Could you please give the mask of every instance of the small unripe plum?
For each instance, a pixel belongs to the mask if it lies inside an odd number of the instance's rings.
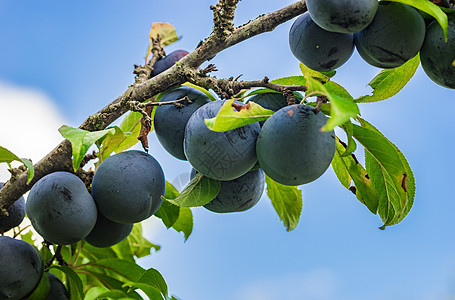
[[[435,20],[427,29],[426,36],[420,53],[421,55],[421,63],[424,70],[428,77],[436,83],[447,88],[455,89],[455,67],[453,63],[455,59],[455,14],[448,14],[448,38],[446,43],[443,32],[443,31],[439,24]]]
[[[65,286],[61,280],[55,275],[51,273],[47,273],[48,275],[49,280],[50,284],[50,290],[48,296],[44,299],[47,300],[69,300],[70,298],[69,294]]]
[[[23,197],[22,196],[8,208],[8,216],[0,216],[0,233],[6,232],[13,228],[17,226],[22,222],[24,218],[26,213],[25,210],[25,201]],[[0,183],[0,190],[3,186],[5,184],[0,182]]]
[[[165,194],[165,182],[163,170],[157,160],[150,155],[144,152],[135,150],[130,150],[113,155],[109,157],[100,164],[94,176],[92,183],[92,194],[100,213],[104,216],[112,221],[119,223],[128,224],[139,222],[148,218],[157,211],[162,202],[161,196]]]
[[[251,171],[238,178],[228,181],[222,181],[219,193],[212,201],[203,206],[210,211],[220,213],[239,212],[246,211],[256,205],[262,195],[264,189],[265,179],[264,172],[260,169]]]
[[[347,33],[340,33],[330,32],[319,27],[312,19],[309,13],[305,12],[294,21],[289,33],[289,43],[291,51],[296,58],[305,65],[310,68],[317,71],[331,71],[341,66],[349,59],[353,52],[354,46],[354,41],[353,34]]]
[[[88,243],[96,247],[109,247],[114,245],[120,242],[126,238],[131,232],[134,224],[125,224],[114,222],[108,219],[99,213],[97,219],[96,225],[92,231],[85,239]]]
[[[152,77],[157,75],[165,71],[170,68],[178,61],[189,53],[190,52],[188,52],[184,50],[177,50],[170,53],[166,56],[155,62],[152,73],[151,74]]]
[[[96,223],[97,213],[96,205],[93,199],[87,190],[85,185],[80,178],[73,174],[68,172],[55,172],[47,175],[40,179],[32,188],[26,202],[26,212],[35,230],[47,241],[56,244],[66,245],[75,243],[85,238],[91,231]]]
[[[378,5],[378,1],[376,0],[307,0],[306,3],[308,10],[314,22],[322,28],[328,31],[342,33],[354,33],[363,29],[369,25],[374,18]]]
[[[40,281],[43,271],[43,265],[40,256],[33,246],[24,241],[4,236],[0,236],[0,299],[16,300],[23,299],[33,291]]]
[[[381,68],[395,68],[402,65],[418,53],[424,40],[425,34],[425,23],[420,13],[413,7],[400,3],[384,1],[379,3],[376,15],[371,23],[363,30],[355,34],[355,44],[360,56],[369,64]]]
[[[185,155],[190,163],[197,171],[206,176],[213,179],[226,181],[237,178],[248,172],[257,162],[256,151],[256,140],[260,130],[259,124],[255,123],[224,132],[217,132],[209,130],[203,120],[215,117],[225,101],[213,101],[198,109],[190,118],[185,129],[184,146]],[[242,105],[243,103],[236,101],[235,103]]]
[[[164,105],[156,108],[154,119],[154,127],[158,139],[165,150],[175,157],[182,160],[186,160],[183,148],[184,133],[186,125],[190,117],[197,109],[210,101],[209,97],[202,92],[192,87],[180,87],[167,93],[161,98],[160,102],[172,101],[186,97],[190,98],[191,103],[186,101],[182,102],[178,105]]]
[[[333,131],[323,132],[320,131],[327,121],[327,117],[321,112],[313,113],[313,107],[304,105],[297,104],[297,105],[286,106],[275,113],[264,123],[257,141],[257,155],[260,166],[269,177],[279,183],[286,185],[295,186],[311,182],[320,177],[328,168],[333,158],[335,151],[335,135]]]

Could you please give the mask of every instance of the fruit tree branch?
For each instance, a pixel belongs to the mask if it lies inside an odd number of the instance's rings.
[[[265,14],[241,26],[228,35],[225,40],[220,41],[214,32],[193,51],[184,57],[171,68],[158,75],[130,87],[120,96],[98,112],[90,116],[81,124],[80,128],[89,131],[102,130],[122,115],[128,111],[127,105],[114,108],[118,103],[134,101],[143,102],[160,92],[167,90],[171,87],[188,81],[187,76],[188,70],[195,72],[200,65],[216,56],[219,52],[261,33],[271,31],[279,25],[301,14],[306,11],[305,0],[301,0],[276,11]],[[31,182],[27,185],[27,172],[23,172],[14,180],[8,180],[0,191],[0,216],[11,205],[33,186],[39,179],[48,174],[57,171],[67,171],[72,172],[71,153],[71,145],[68,140],[64,140],[48,154],[34,165],[35,169],[35,176]],[[225,0],[227,7],[236,2],[235,0]]]

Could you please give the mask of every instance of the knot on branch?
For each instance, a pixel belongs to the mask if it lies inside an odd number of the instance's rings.
[[[215,6],[211,6],[210,9],[213,10],[214,15],[214,19],[213,21],[214,25],[213,32],[220,40],[226,39],[234,30],[234,22],[233,22],[235,14],[235,10],[239,1],[240,0],[220,0]]]

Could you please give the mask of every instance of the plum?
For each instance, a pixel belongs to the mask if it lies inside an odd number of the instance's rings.
[[[179,105],[166,105],[157,107],[154,118],[154,126],[157,137],[161,144],[168,153],[181,160],[186,160],[183,148],[183,144],[185,127],[190,117],[197,109],[210,101],[209,97],[202,92],[192,87],[180,87],[167,93],[161,98],[160,102],[177,100],[186,96],[191,100],[191,104],[185,101]]]
[[[265,181],[264,178],[264,172],[260,169],[249,171],[249,172],[238,178],[228,181],[222,181],[219,193],[212,201],[203,206],[210,211],[219,213],[240,212],[248,210],[257,204],[263,193]]]
[[[38,284],[43,273],[43,264],[39,254],[33,246],[24,241],[4,236],[0,236],[0,299],[4,299],[15,300],[22,299],[31,293]]]
[[[301,104],[287,106],[279,110],[268,119],[267,119],[262,128],[257,141],[257,155],[260,166],[270,178],[281,184],[295,186],[307,183],[315,180],[321,176],[329,166],[333,158],[335,151],[335,135],[333,131],[321,132],[320,130],[327,121],[327,117],[322,112],[314,113],[313,107]]]
[[[383,1],[385,2],[380,2],[375,16],[372,22],[363,30],[355,34],[355,44],[360,56],[369,64],[381,68],[396,68],[415,56],[419,51],[425,38],[425,23],[420,13],[413,7],[400,3]]]
[[[166,56],[155,62],[151,76],[152,77],[157,75],[172,67],[175,63],[188,54],[190,52],[188,52],[184,50],[177,50],[170,53]]]
[[[125,224],[114,222],[108,219],[99,213],[98,215],[96,224],[92,231],[85,239],[88,243],[96,247],[109,247],[114,245],[122,241],[129,235],[133,228],[133,224]]]
[[[204,122],[204,119],[214,118],[225,101],[220,100],[218,101],[213,101],[199,108],[190,118],[185,129],[184,144],[184,152],[189,162],[197,171],[206,176],[213,179],[226,181],[237,178],[248,172],[257,162],[256,151],[256,140],[260,130],[259,124],[255,123],[224,132],[217,132],[209,130]],[[242,105],[243,103],[236,101],[236,104]]]
[[[97,216],[97,210],[96,205],[81,179],[72,173],[60,171],[48,174],[39,180],[32,188],[26,202],[26,211],[34,229],[47,241],[56,244],[66,245],[75,243],[85,238],[92,230],[95,225]]]
[[[378,0],[327,0],[323,1],[319,0],[307,0],[306,3],[309,13],[316,24],[322,28],[328,31],[342,33],[354,33],[363,29],[369,25],[373,19],[377,10],[378,4]]]
[[[113,155],[109,157],[100,164],[94,176],[92,183],[92,194],[100,213],[104,216],[112,221],[119,223],[128,224],[139,222],[148,218],[157,211],[162,202],[161,196],[165,194],[165,182],[163,170],[157,160],[150,155],[144,152],[136,150],[130,150]]]
[[[6,232],[13,228],[14,227],[18,226],[23,220],[25,216],[25,201],[23,197],[21,196],[16,202],[8,208],[8,216],[0,216],[0,233]],[[0,183],[0,190],[3,186],[5,184],[0,182]]]
[[[421,63],[424,70],[428,77],[436,83],[447,88],[455,89],[455,67],[453,63],[455,59],[455,14],[448,14],[448,40],[445,42],[443,31],[439,24],[435,20],[427,29],[426,36],[420,53],[421,55]]]
[[[61,280],[55,275],[51,273],[47,272],[50,284],[50,289],[49,293],[45,299],[46,300],[69,300],[70,296],[65,286]]]
[[[354,48],[354,41],[353,34],[347,33],[340,33],[330,32],[319,27],[312,19],[309,13],[305,12],[294,21],[289,33],[289,43],[291,51],[296,58],[305,65],[310,68],[317,71],[331,71],[341,66],[349,59],[353,52]]]
[[[252,96],[248,98],[248,102],[254,102],[258,104],[264,108],[276,111],[282,108],[283,107],[288,105],[287,99],[280,93],[260,93]]]

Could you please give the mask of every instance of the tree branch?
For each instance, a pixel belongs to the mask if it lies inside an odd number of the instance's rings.
[[[187,75],[189,70],[194,73],[201,64],[215,57],[217,53],[256,35],[266,32],[271,31],[279,25],[301,14],[306,11],[305,0],[301,0],[274,12],[265,14],[241,26],[228,35],[225,40],[220,41],[214,32],[193,51],[183,58],[172,67],[160,74],[128,88],[124,93],[98,112],[88,117],[79,128],[90,131],[102,130],[123,114],[128,111],[127,107],[117,104],[132,101],[143,102],[160,92],[167,90],[171,87],[188,81]],[[50,173],[58,171],[72,171],[71,152],[71,145],[68,140],[64,140],[53,150],[35,164],[35,175],[31,183],[27,184],[27,175],[25,171],[13,181],[6,182],[0,192],[0,216],[11,205],[33,186],[39,179]],[[234,11],[237,0],[220,0],[226,4],[228,15]]]

